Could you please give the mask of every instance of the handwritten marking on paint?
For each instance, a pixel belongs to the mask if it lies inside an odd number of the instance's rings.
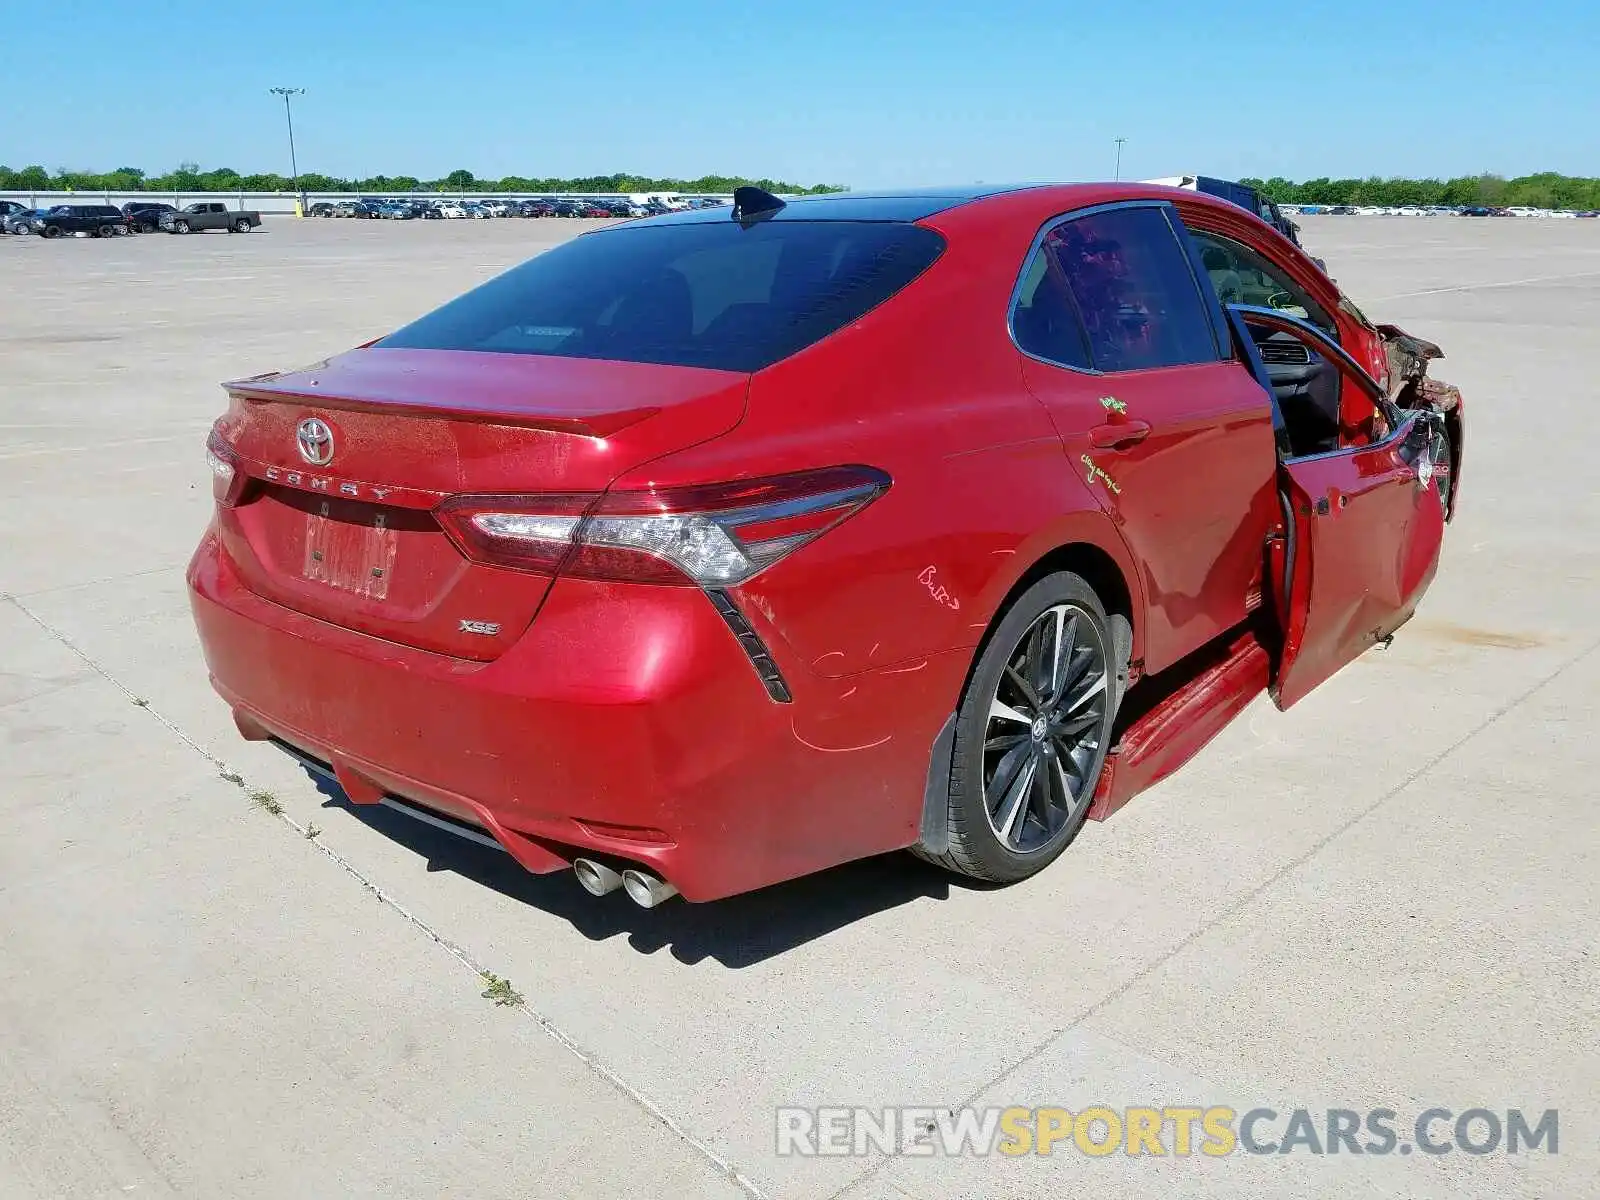
[[[934,600],[953,611],[959,611],[960,605],[958,600],[936,581],[936,567],[929,565],[918,576],[918,582],[925,586]]]
[[[1104,408],[1109,411],[1113,411],[1122,414],[1126,414],[1128,405],[1124,402],[1112,396],[1102,396],[1099,401]]]
[[[1086,454],[1080,456],[1087,469],[1086,482],[1093,483],[1097,478],[1102,481],[1109,490],[1120,495],[1122,489],[1115,481]]]

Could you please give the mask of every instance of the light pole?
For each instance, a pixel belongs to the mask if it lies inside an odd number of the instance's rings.
[[[291,157],[291,167],[293,178],[293,187],[297,197],[298,215],[304,215],[304,197],[300,191],[294,142],[294,138],[290,97],[297,94],[302,95],[306,92],[304,88],[274,87],[268,90],[273,94],[282,96],[284,102]]]
[[[1116,146],[1116,155],[1114,177],[1114,181],[1120,181],[1120,163],[1122,155],[1122,148],[1124,144],[1128,139],[1124,137],[1118,137],[1114,139]]]

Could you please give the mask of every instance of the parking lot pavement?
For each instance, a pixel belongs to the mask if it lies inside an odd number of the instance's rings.
[[[1587,222],[1306,218],[1305,240],[1368,312],[1440,342],[1470,408],[1462,506],[1425,607],[1386,652],[1373,652],[1285,715],[1260,702],[1181,773],[1081,840],[1043,876],[1003,892],[968,888],[902,857],[870,861],[718,904],[648,910],[584,894],[569,877],[525,877],[502,855],[339,801],[276,752],[240,741],[208,687],[185,607],[181,571],[211,505],[200,445],[220,402],[217,380],[308,361],[374,336],[573,231],[578,222],[272,222],[258,235],[59,242],[0,238],[0,647],[0,1078],[0,1196],[729,1195],[889,1197],[1102,1195],[1534,1197],[1600,1195],[1600,980],[1592,915],[1600,905],[1600,818],[1592,801],[1600,688],[1600,520],[1587,434],[1600,396],[1587,370],[1600,317],[1600,229]],[[1305,1154],[1186,1159],[803,1157],[775,1155],[777,1106],[967,1105],[1307,1107],[1560,1110],[1560,1153],[1344,1158]],[[479,970],[505,977],[524,1003],[495,1006]]]

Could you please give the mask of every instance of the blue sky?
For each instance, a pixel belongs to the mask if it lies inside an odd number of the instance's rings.
[[[737,173],[856,187],[1110,177],[1116,136],[1125,136],[1124,178],[1173,174],[1288,175],[1600,173],[1600,6],[1589,0],[1424,0],[1291,3],[1277,0],[1103,0],[1090,4],[932,1],[892,6],[865,0],[572,0],[540,5],[492,0],[166,0],[155,5],[54,0],[11,9],[0,44],[0,86],[9,116],[0,128],[0,164],[165,170],[184,160],[245,171],[289,170],[281,104],[268,87],[297,85],[296,126],[300,168],[339,175],[408,174],[428,178],[463,166],[481,176]]]

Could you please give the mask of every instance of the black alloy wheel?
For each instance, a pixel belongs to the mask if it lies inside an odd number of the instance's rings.
[[[1068,847],[1086,820],[1110,745],[1129,650],[1127,639],[1112,634],[1112,624],[1094,591],[1077,575],[1059,571],[1041,579],[1017,597],[992,630],[965,689],[956,720],[947,803],[948,848],[938,855],[919,848],[917,854],[962,875],[997,883],[1017,882],[1042,870]]]
[[[1048,848],[1089,804],[1103,757],[1110,709],[1110,683],[1104,634],[1087,610],[1068,601],[1053,605],[1036,618],[1015,645],[995,688],[986,725],[983,752],[984,800],[991,830],[1007,851],[1028,855]]]

